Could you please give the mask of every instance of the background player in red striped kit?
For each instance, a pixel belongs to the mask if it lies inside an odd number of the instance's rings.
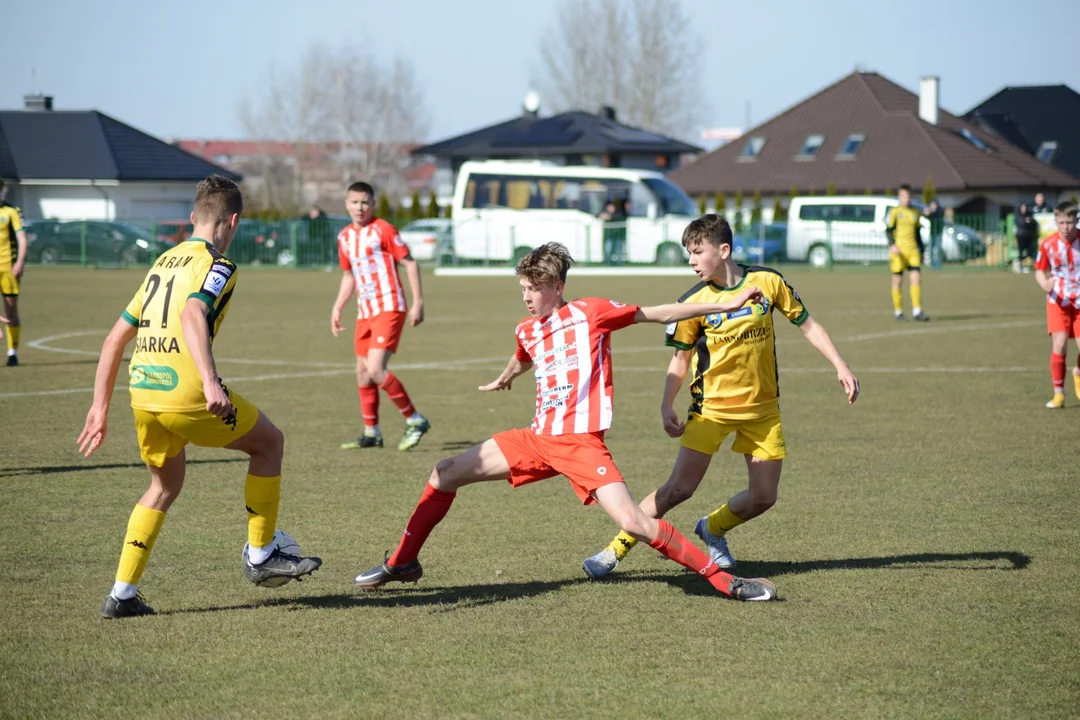
[[[339,261],[343,274],[331,317],[331,330],[335,337],[342,331],[341,313],[350,296],[356,293],[358,308],[354,339],[358,393],[364,424],[363,433],[355,440],[342,444],[343,449],[383,447],[383,439],[379,425],[379,388],[383,389],[405,418],[406,428],[398,449],[403,451],[414,447],[431,426],[428,420],[417,411],[400,380],[387,368],[390,357],[396,350],[407,318],[411,327],[420,324],[424,318],[423,298],[419,268],[397,231],[390,223],[374,216],[375,192],[369,183],[357,182],[348,187],[345,206],[353,222],[338,234]],[[412,294],[411,308],[407,307],[397,268],[399,263],[404,266]]]
[[[1035,265],[1035,280],[1047,295],[1047,323],[1052,342],[1050,364],[1054,395],[1045,407],[1053,409],[1064,407],[1064,392],[1066,369],[1066,352],[1069,338],[1076,338],[1080,350],[1080,239],[1077,232],[1077,205],[1066,201],[1058,204],[1053,214],[1057,231],[1045,239],[1041,244]],[[1080,400],[1080,355],[1078,355],[1077,367],[1073,372],[1075,393]]]
[[[410,519],[397,550],[380,565],[356,577],[356,585],[370,590],[392,581],[415,582],[424,574],[417,555],[432,530],[446,515],[459,487],[478,482],[505,479],[514,487],[564,474],[583,504],[599,503],[621,529],[706,579],[721,593],[739,600],[762,601],[775,599],[775,588],[769,580],[737,578],[726,573],[666,521],[648,517],[633,500],[605,444],[604,433],[611,426],[613,411],[613,386],[610,333],[638,322],[670,323],[712,313],[734,311],[763,298],[760,290],[752,286],[722,303],[682,303],[643,308],[600,298],[585,298],[568,302],[563,297],[566,276],[572,260],[564,245],[551,243],[533,250],[516,266],[522,295],[530,317],[517,324],[517,351],[497,380],[478,389],[482,391],[509,390],[514,379],[535,367],[537,394],[535,415],[531,428],[504,431],[465,452],[437,464]]]

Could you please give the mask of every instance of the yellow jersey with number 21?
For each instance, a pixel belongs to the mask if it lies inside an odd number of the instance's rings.
[[[125,321],[138,328],[134,351],[129,368],[129,387],[132,408],[153,412],[192,412],[205,410],[206,401],[200,376],[185,342],[181,326],[181,312],[189,299],[195,298],[209,305],[208,323],[211,343],[225,318],[237,279],[237,266],[204,240],[192,238],[168,250],[156,260],[122,316]]]

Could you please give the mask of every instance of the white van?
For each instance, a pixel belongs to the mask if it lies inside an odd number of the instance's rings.
[[[807,196],[792,199],[788,212],[787,241],[787,258],[791,261],[807,261],[815,267],[824,267],[833,262],[886,262],[888,258],[888,242],[885,230],[889,210],[898,204],[896,197],[878,196]],[[924,242],[929,242],[929,220],[924,217],[921,222]]]
[[[682,231],[697,215],[696,205],[683,191],[658,172],[586,166],[563,166],[537,161],[472,161],[463,163],[459,171],[452,205],[454,253],[461,260],[515,261],[532,249],[553,240],[566,245],[576,260],[595,263],[605,262],[604,222],[598,218],[608,200],[628,200],[628,216],[624,226],[627,235],[618,255],[623,262],[671,265],[684,263],[688,257],[681,245]]]

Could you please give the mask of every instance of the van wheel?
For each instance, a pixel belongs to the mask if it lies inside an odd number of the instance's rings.
[[[519,246],[514,249],[512,264],[515,266],[534,249],[532,248],[523,246]]]
[[[831,265],[832,259],[830,250],[826,245],[820,244],[816,244],[810,248],[808,255],[809,264],[813,267],[818,268],[825,268]]]
[[[662,244],[657,248],[656,264],[662,266],[676,266],[684,264],[685,260],[683,253],[682,247],[673,243],[667,242]]]

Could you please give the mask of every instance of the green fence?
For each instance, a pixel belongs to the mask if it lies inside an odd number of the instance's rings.
[[[422,262],[438,265],[509,265],[534,246],[554,239],[566,243],[575,257],[588,265],[682,265],[687,259],[680,245],[682,227],[665,223],[645,239],[633,223],[607,223],[581,227],[570,224],[537,230],[534,222],[480,228],[482,239],[477,250],[476,227],[458,229],[464,239],[459,252],[449,220],[426,220],[412,255]],[[112,221],[38,221],[28,224],[29,262],[100,267],[146,266],[174,243],[191,237],[191,225],[183,221],[133,219]],[[772,265],[802,261],[817,267],[888,263],[888,244],[879,229],[853,227],[853,223],[822,223],[821,236],[803,240],[800,248],[784,223],[736,226],[732,255],[741,262]],[[350,220],[337,215],[317,218],[294,218],[271,221],[243,219],[227,255],[239,265],[296,268],[325,268],[337,265],[336,236]],[[1007,267],[1017,256],[1012,216],[1001,220],[980,215],[957,215],[943,222],[935,233],[924,232],[924,267]],[[410,220],[389,218],[397,227],[404,228]]]

